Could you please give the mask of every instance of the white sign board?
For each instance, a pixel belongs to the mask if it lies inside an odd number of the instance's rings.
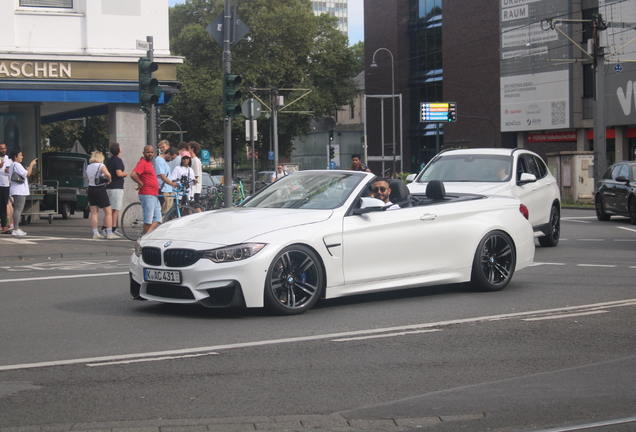
[[[566,70],[541,73],[501,77],[501,132],[560,129],[569,127],[570,122],[569,91],[568,79],[570,73]]]

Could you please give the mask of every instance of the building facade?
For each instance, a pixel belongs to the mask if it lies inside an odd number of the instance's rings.
[[[366,90],[368,95],[390,95],[392,83],[396,94],[403,95],[397,112],[404,111],[402,122],[391,114],[386,108],[367,106],[367,136],[369,157],[385,154],[393,139],[384,133],[396,121],[399,131],[396,137],[404,136],[403,154],[396,155],[404,161],[404,171],[415,172],[441,149],[468,147],[524,147],[538,152],[547,160],[548,153],[567,151],[572,152],[593,150],[593,128],[595,97],[595,75],[604,80],[606,93],[600,98],[606,114],[607,164],[617,160],[633,160],[636,149],[636,42],[636,30],[627,23],[636,21],[636,0],[585,0],[579,3],[569,0],[487,1],[461,2],[457,0],[365,0],[365,28]],[[420,122],[420,102],[457,102],[458,121],[444,124]],[[605,64],[602,73],[594,73],[594,55],[587,54],[588,41],[594,38],[592,23],[598,13],[609,26],[600,35],[599,44]],[[391,51],[395,70],[392,79],[390,58],[382,56],[381,47]],[[383,169],[379,163],[371,161],[372,170],[378,173]],[[374,54],[378,68],[369,67]]]
[[[168,33],[168,0],[5,0],[0,3],[0,78],[0,139],[6,143],[9,150],[17,148],[22,150],[26,163],[40,155],[41,138],[39,133],[41,124],[73,118],[109,114],[109,133],[111,142],[119,142],[124,150],[122,155],[127,167],[134,166],[141,154],[146,141],[145,113],[139,109],[138,77],[138,59],[146,55],[146,51],[137,49],[136,41],[146,41],[148,35],[153,37],[155,61],[160,64],[155,76],[159,80],[164,91],[159,103],[164,103],[170,98],[171,88],[176,86],[176,66],[183,60],[170,55]]]
[[[348,7],[347,0],[312,0],[312,6],[315,15],[327,14],[336,17],[338,20],[338,28],[343,34],[348,35]]]

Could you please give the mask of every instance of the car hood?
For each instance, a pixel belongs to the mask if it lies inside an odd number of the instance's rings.
[[[446,192],[471,193],[486,195],[507,195],[510,188],[509,183],[472,182],[444,182],[444,187]],[[427,183],[412,183],[407,186],[412,193],[425,193]]]
[[[312,224],[324,221],[330,218],[334,211],[331,210],[268,209],[239,207],[206,212],[174,220],[162,225],[143,238],[153,240],[181,240],[198,243],[221,245],[228,245],[242,243],[263,234],[296,226]]]

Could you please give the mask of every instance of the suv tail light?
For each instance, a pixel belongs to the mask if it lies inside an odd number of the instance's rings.
[[[520,204],[520,205],[519,209],[522,215],[528,220],[529,220],[529,211],[527,207],[523,204]]]

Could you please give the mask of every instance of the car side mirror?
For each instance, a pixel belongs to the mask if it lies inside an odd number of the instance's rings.
[[[377,198],[369,197],[361,197],[360,200],[360,207],[354,209],[353,212],[354,215],[359,215],[372,212],[379,211],[383,211],[385,208],[385,203]]]
[[[412,183],[415,179],[417,175],[415,174],[409,174],[406,178],[406,183]]]
[[[618,176],[615,180],[618,182],[622,182],[627,183],[630,181],[623,176]]]
[[[534,174],[526,173],[522,173],[518,182],[517,183],[518,185],[523,184],[531,183],[536,181],[537,180],[535,175]]]

